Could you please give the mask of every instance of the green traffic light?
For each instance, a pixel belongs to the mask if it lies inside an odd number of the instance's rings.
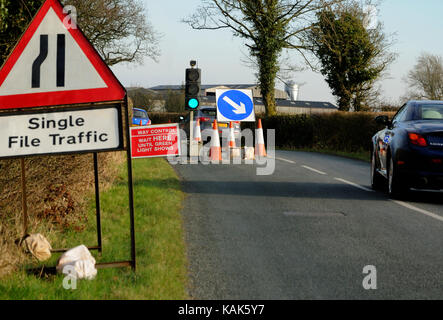
[[[189,108],[194,109],[196,109],[199,105],[199,101],[197,99],[193,98],[194,99],[190,99],[188,102],[188,104]]]

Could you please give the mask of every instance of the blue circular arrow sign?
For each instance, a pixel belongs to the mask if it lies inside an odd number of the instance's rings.
[[[219,98],[217,102],[218,109],[221,114],[226,118],[232,121],[241,121],[249,117],[254,110],[253,103],[252,99],[248,95],[243,92],[236,90],[230,90],[223,93]]]

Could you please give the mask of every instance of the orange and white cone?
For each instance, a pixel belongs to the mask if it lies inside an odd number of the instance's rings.
[[[256,157],[266,157],[267,155],[265,146],[264,137],[261,119],[259,119],[258,122],[258,126],[256,130],[255,152]]]
[[[231,120],[230,124],[229,141],[229,148],[231,149],[236,148],[235,138],[234,125],[234,124]]]
[[[230,159],[240,159],[241,161],[241,149],[236,147],[235,137],[234,124],[233,122],[230,122],[229,142],[229,151]]]
[[[217,162],[222,161],[222,155],[218,130],[217,120],[214,120],[213,125],[213,132],[211,138],[211,144],[209,157],[211,162]]]
[[[194,141],[196,141],[198,143],[202,142],[201,132],[200,123],[200,119],[197,119],[196,124],[194,128]]]

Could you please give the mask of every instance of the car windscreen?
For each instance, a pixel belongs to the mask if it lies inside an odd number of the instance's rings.
[[[147,113],[142,111],[134,110],[133,116],[137,118],[148,118],[148,117]]]
[[[443,121],[443,104],[423,104],[418,107],[418,120],[439,120]]]

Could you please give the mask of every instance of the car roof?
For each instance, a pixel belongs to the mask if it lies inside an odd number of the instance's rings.
[[[430,104],[443,104],[443,100],[414,100],[410,101],[410,102],[416,105],[417,104],[423,105]]]
[[[133,108],[133,110],[142,111],[146,112],[146,110],[138,108]]]

